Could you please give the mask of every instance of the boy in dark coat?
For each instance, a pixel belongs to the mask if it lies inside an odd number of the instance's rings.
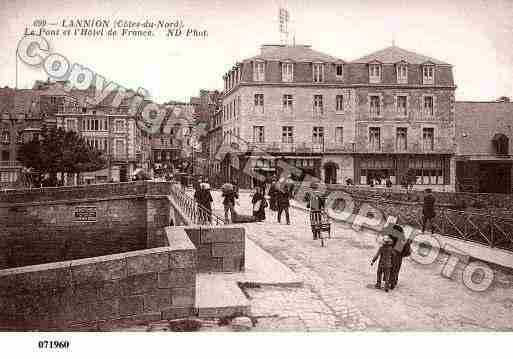
[[[371,261],[371,267],[375,262],[379,258],[377,273],[377,281],[375,287],[377,288],[381,288],[381,280],[383,279],[385,282],[385,291],[388,292],[390,285],[390,279],[392,267],[393,257],[394,254],[392,245],[393,241],[389,236],[385,236],[384,244],[378,249],[378,251]]]

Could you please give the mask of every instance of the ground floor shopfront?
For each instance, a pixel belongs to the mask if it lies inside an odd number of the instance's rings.
[[[310,176],[328,184],[341,184],[370,185],[372,179],[374,184],[383,185],[388,178],[393,185],[399,187],[406,181],[408,172],[413,172],[415,177],[415,188],[429,188],[446,191],[454,190],[454,164],[451,155],[429,154],[317,154],[249,156],[240,155],[236,156],[227,156],[221,161],[219,175],[223,181],[235,181],[242,187],[253,187],[264,178],[279,176],[284,171],[291,175],[293,179],[300,181]]]
[[[456,159],[456,173],[457,191],[464,192],[497,193],[501,193],[508,194],[513,193],[513,158],[502,158],[491,157],[482,159],[462,158]]]

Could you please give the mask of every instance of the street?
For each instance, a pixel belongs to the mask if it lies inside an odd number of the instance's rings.
[[[511,330],[513,326],[513,278],[511,274],[497,273],[491,287],[483,292],[473,292],[463,284],[461,278],[461,268],[455,270],[451,279],[442,276],[441,272],[447,256],[442,255],[431,265],[417,264],[409,258],[404,259],[397,288],[387,293],[374,288],[376,267],[370,267],[370,260],[377,250],[375,235],[355,231],[341,223],[333,223],[332,237],[324,249],[318,241],[312,240],[308,214],[302,210],[290,208],[291,225],[277,224],[276,213],[267,209],[266,222],[241,224],[246,228],[248,237],[303,278],[305,285],[301,288],[286,288],[266,287],[245,289],[251,300],[252,314],[259,319],[256,330],[442,330]],[[250,193],[241,193],[236,210],[243,214],[251,214]],[[213,191],[214,209],[224,219],[221,194]]]

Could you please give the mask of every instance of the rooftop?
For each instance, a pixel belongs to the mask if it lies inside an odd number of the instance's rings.
[[[423,64],[429,62],[439,65],[450,65],[447,63],[428,56],[423,55],[407,50],[400,48],[396,46],[391,46],[386,48],[372,53],[356,60],[352,61],[354,63],[368,63],[373,61],[377,61],[386,64],[394,64],[399,62],[404,61],[410,64]]]
[[[260,55],[255,56],[246,60],[265,60],[269,61],[288,60],[295,62],[342,62],[343,60],[321,52],[312,49],[310,45],[262,45]]]

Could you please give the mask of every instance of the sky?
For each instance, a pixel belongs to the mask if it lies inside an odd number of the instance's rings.
[[[346,0],[265,0],[255,1],[219,0],[202,1],[198,0],[99,0],[81,1],[59,0],[0,0],[0,86],[15,86],[16,47],[26,28],[33,29],[33,20],[44,19],[49,23],[83,19],[129,20],[134,21],[182,20],[187,28],[207,31],[209,36],[200,38],[166,37],[163,29],[151,38],[127,38],[47,36],[52,51],[64,55],[71,63],[78,63],[127,88],[143,87],[149,91],[154,101],[163,102],[170,100],[188,101],[191,96],[197,96],[200,89],[222,89],[224,73],[238,61],[259,54],[261,44],[279,43],[278,8],[284,5],[290,12],[289,30],[294,33],[296,44],[307,44],[319,51],[350,61],[389,46],[395,41],[396,46],[430,56],[452,64],[457,88],[456,100],[492,101],[501,96],[513,97],[513,0],[507,0]],[[47,76],[41,68],[31,68],[19,62],[18,88],[30,88],[36,79],[44,80]]]

